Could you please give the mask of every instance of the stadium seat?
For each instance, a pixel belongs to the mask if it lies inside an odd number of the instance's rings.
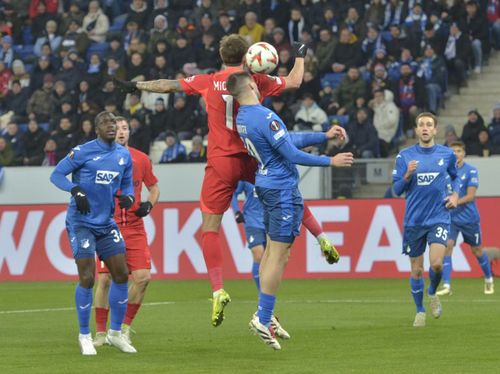
[[[87,50],[86,55],[86,60],[89,61],[92,54],[96,53],[100,55],[102,57],[108,48],[109,44],[107,43],[92,43]]]
[[[347,74],[343,73],[327,73],[321,77],[321,84],[323,88],[327,82],[333,87],[331,88],[337,88],[340,84],[340,83],[345,76]]]
[[[31,26],[24,26],[22,30],[22,34],[23,44],[26,45],[31,45],[33,42],[33,37],[32,33]]]
[[[114,18],[113,24],[110,27],[108,31],[110,33],[112,33],[121,32],[124,26],[128,16],[128,13],[125,13]]]
[[[336,120],[337,121],[338,121],[341,126],[344,127],[349,123],[349,115],[332,115],[327,118],[329,118],[329,122],[331,123]]]
[[[17,54],[22,61],[27,62],[33,62],[33,61],[36,57],[34,54],[34,45],[30,44],[26,45],[14,45],[13,49],[14,49],[15,54]]]

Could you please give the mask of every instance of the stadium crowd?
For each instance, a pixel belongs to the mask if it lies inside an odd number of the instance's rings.
[[[231,33],[238,33],[252,42],[267,41],[278,49],[280,62],[274,74],[286,76],[292,67],[291,42],[299,40],[309,45],[303,84],[299,90],[266,100],[265,104],[278,113],[291,130],[322,131],[335,121],[346,127],[350,141],[342,151],[352,151],[356,157],[387,157],[396,152],[399,140],[413,136],[412,124],[417,114],[425,109],[438,114],[452,85],[457,92],[466,85],[469,75],[480,73],[492,49],[500,49],[500,0],[374,0],[370,1],[304,0],[161,0],[103,1],[72,0],[2,0],[0,6],[0,166],[54,165],[75,146],[95,138],[93,118],[102,109],[129,117],[131,129],[130,145],[148,154],[152,143],[159,140],[167,144],[160,163],[206,161],[206,148],[203,141],[207,131],[204,103],[197,97],[176,94],[134,93],[125,95],[114,85],[113,78],[130,80],[175,79],[218,70],[221,65],[217,41]],[[470,110],[461,136],[467,147],[467,153],[483,156],[500,153],[500,104],[496,104],[489,126],[477,110]],[[333,144],[317,151],[331,155],[340,152]],[[446,129],[446,142],[458,137],[453,126]]]

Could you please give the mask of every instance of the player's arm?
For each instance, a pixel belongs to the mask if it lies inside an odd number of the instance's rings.
[[[404,193],[408,189],[411,177],[416,169],[417,165],[415,160],[411,161],[407,166],[402,155],[398,154],[396,158],[395,167],[393,170],[393,190],[395,194],[399,196]]]
[[[293,47],[295,58],[294,66],[287,76],[283,77],[285,84],[285,90],[290,89],[295,89],[299,88],[303,80],[304,70],[304,58],[307,52],[307,46],[303,43],[298,42],[294,42]]]
[[[449,159],[447,171],[449,175],[452,182],[452,189],[453,193],[445,198],[445,204],[446,208],[451,209],[456,208],[458,204],[459,195],[460,187],[460,178],[458,177],[457,162],[455,154],[452,152]]]
[[[458,205],[463,205],[468,203],[474,201],[476,195],[477,189],[479,186],[479,177],[477,169],[472,169],[469,173],[469,177],[467,183],[467,188],[466,195],[458,199]]]
[[[130,155],[129,155],[127,164],[124,170],[120,186],[121,194],[119,198],[119,205],[121,209],[127,209],[131,208],[135,201],[134,192],[132,173],[132,161]]]
[[[244,221],[244,216],[239,207],[238,198],[238,197],[244,190],[244,185],[242,181],[239,181],[237,185],[236,189],[232,196],[231,205],[235,215],[235,219],[237,223],[243,223]]]
[[[162,93],[168,93],[183,92],[184,90],[178,80],[163,79],[148,81],[141,81],[137,82],[133,81],[126,81],[115,79],[115,82],[118,88],[125,92],[130,93],[138,90],[151,92]]]
[[[145,173],[143,182],[148,190],[148,197],[146,201],[139,204],[139,206],[135,212],[135,215],[139,217],[144,217],[148,215],[151,211],[154,206],[158,202],[160,194],[160,190],[158,184],[158,180],[154,174],[152,168],[152,162],[148,159],[147,167],[146,165],[145,169]]]
[[[292,141],[295,146],[300,149],[313,145],[322,143],[328,140],[333,139],[339,139],[339,141],[345,140],[347,135],[342,127],[335,125],[330,128],[327,132],[323,133],[319,132],[297,132],[289,133]]]

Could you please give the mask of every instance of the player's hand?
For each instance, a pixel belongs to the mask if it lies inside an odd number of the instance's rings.
[[[235,213],[235,219],[238,224],[246,222],[245,221],[244,216],[242,212],[238,211],[236,212]]]
[[[454,209],[457,208],[458,204],[458,195],[456,192],[451,195],[447,196],[445,199],[445,204],[446,208],[450,209]]]
[[[413,160],[409,162],[407,170],[404,176],[404,179],[408,182],[415,171],[416,171],[418,162],[415,160]]]
[[[340,153],[335,156],[330,158],[330,165],[336,167],[351,167],[353,163],[354,159],[353,154],[349,152],[345,153]]]
[[[307,46],[305,43],[297,42],[293,42],[292,45],[295,57],[304,58],[307,52]]]
[[[133,196],[129,195],[121,195],[119,198],[119,205],[121,209],[127,209],[131,208],[134,203],[135,200]]]
[[[325,134],[328,139],[337,139],[343,141],[346,139],[347,135],[345,129],[338,125],[333,125]]]
[[[151,202],[147,201],[145,202],[141,202],[138,209],[135,211],[135,215],[139,217],[143,217],[147,216],[150,212],[153,206]]]
[[[112,79],[119,90],[125,93],[131,93],[137,91],[137,82],[131,81],[126,81],[114,78]]]
[[[90,205],[86,195],[83,191],[79,186],[76,186],[72,188],[71,193],[75,201],[77,208],[77,209],[80,213],[85,215],[89,213],[90,213]]]

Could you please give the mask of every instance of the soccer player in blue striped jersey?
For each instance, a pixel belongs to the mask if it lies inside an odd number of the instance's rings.
[[[406,192],[406,205],[404,221],[403,244],[403,254],[410,256],[411,270],[410,286],[417,312],[412,326],[419,327],[425,326],[425,309],[423,305],[424,281],[423,275],[424,255],[427,243],[429,246],[430,270],[429,268],[430,284],[428,289],[431,311],[434,318],[439,318],[442,312],[441,304],[436,292],[442,277],[442,271],[443,259],[450,230],[451,217],[449,209],[456,208],[458,199],[459,181],[457,177],[456,158],[452,150],[440,145],[436,145],[434,141],[437,131],[437,119],[432,113],[424,112],[417,116],[415,132],[418,138],[418,143],[401,151],[396,158],[396,164],[393,173],[393,190],[398,196]]]
[[[51,176],[51,182],[62,190],[70,192],[72,196],[66,216],[66,226],[79,276],[79,283],[76,288],[75,300],[80,332],[78,341],[82,355],[95,355],[96,351],[93,345],[89,327],[92,299],[92,291],[96,270],[95,255],[105,262],[112,276],[112,281],[109,292],[109,302],[111,313],[111,324],[105,341],[127,353],[135,353],[136,349],[126,341],[121,334],[121,326],[126,312],[128,297],[128,271],[125,259],[125,245],[120,231],[113,218],[115,203],[115,196],[120,189],[121,195],[119,202],[121,208],[128,209],[134,204],[134,191],[132,179],[132,162],[129,150],[115,143],[116,127],[115,115],[108,112],[100,112],[95,119],[97,139],[76,147],[62,160],[56,166]],[[72,173],[72,181],[65,177]]]
[[[258,310],[248,325],[267,345],[276,350],[281,348],[271,324],[271,319],[276,301],[276,293],[279,287],[292,244],[299,231],[303,213],[303,201],[298,188],[299,174],[295,165],[348,167],[352,165],[353,157],[351,153],[341,153],[332,158],[313,155],[303,152],[298,149],[325,141],[327,136],[332,138],[345,137],[345,132],[338,125],[326,133],[296,134],[289,134],[284,123],[274,112],[260,104],[260,93],[252,77],[246,71],[230,75],[227,81],[227,89],[240,104],[236,120],[237,129],[248,151],[258,162],[255,183],[256,192],[264,208],[264,224],[268,238],[267,245],[260,267],[260,284],[261,290],[259,295]]]
[[[451,228],[447,248],[443,262],[443,288],[437,292],[437,295],[451,295],[452,252],[456,242],[459,233],[461,232],[465,243],[469,244],[484,274],[484,294],[494,294],[494,289],[493,278],[489,259],[487,254],[483,250],[481,243],[481,235],[480,218],[475,199],[476,192],[479,186],[479,177],[477,168],[465,162],[465,146],[463,142],[458,141],[449,145],[457,157],[458,175],[460,182],[460,187],[458,205],[457,209],[451,210]]]

